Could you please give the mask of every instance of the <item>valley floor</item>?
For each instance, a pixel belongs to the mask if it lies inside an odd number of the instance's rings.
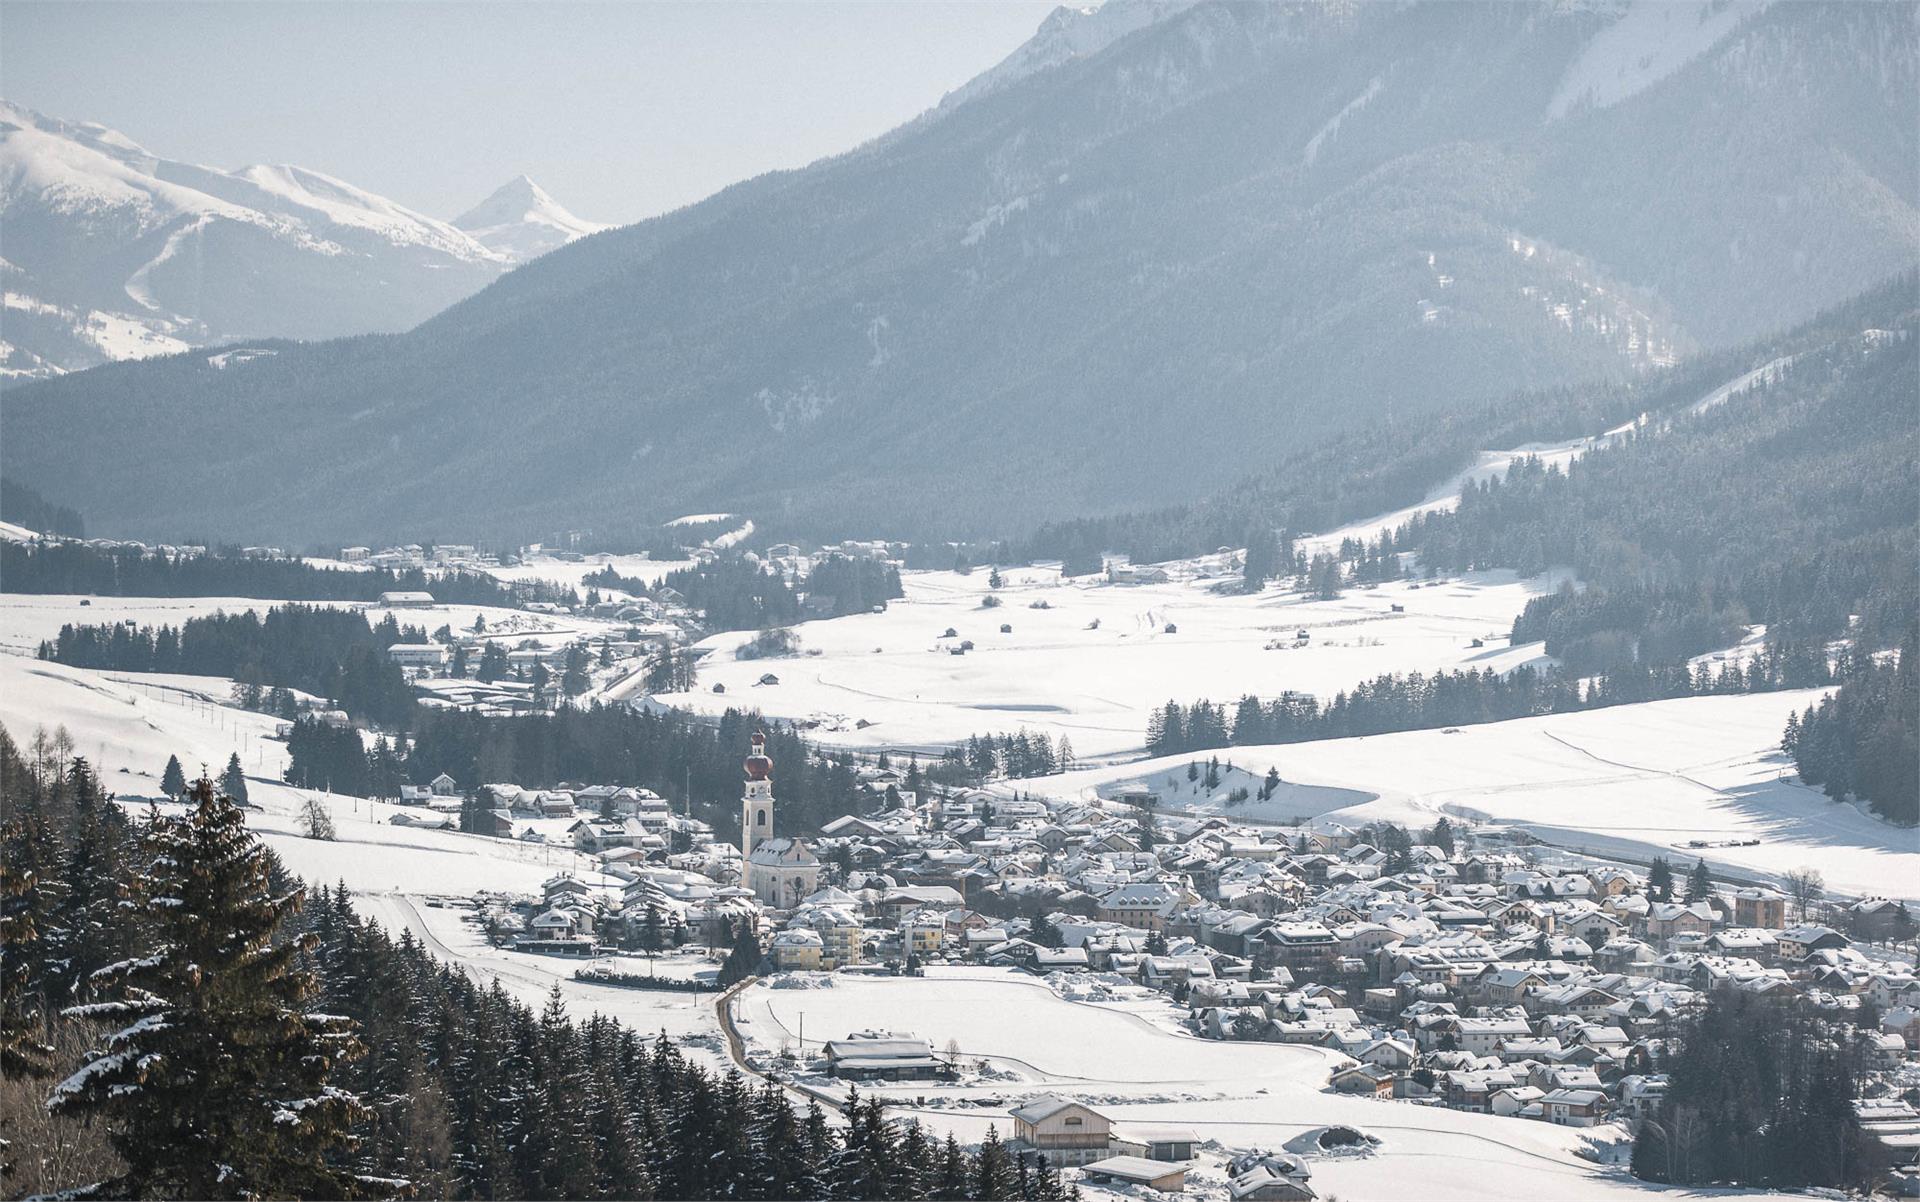
[[[799,1052],[802,1024],[808,1053],[855,1030],[882,1029],[927,1038],[937,1052],[957,1044],[963,1072],[959,1083],[879,1083],[876,1091],[937,1132],[978,1141],[992,1124],[1005,1139],[1013,1129],[1008,1112],[1036,1094],[1055,1092],[1095,1105],[1121,1129],[1148,1124],[1191,1128],[1203,1142],[1203,1158],[1188,1178],[1189,1194],[1225,1197],[1224,1157],[1241,1149],[1277,1150],[1334,1123],[1356,1127],[1382,1140],[1372,1156],[1310,1156],[1315,1189],[1351,1202],[1373,1199],[1608,1199],[1628,1197],[1758,1197],[1748,1192],[1663,1191],[1579,1155],[1581,1148],[1610,1145],[1623,1134],[1613,1126],[1583,1130],[1399,1102],[1369,1100],[1325,1091],[1326,1077],[1345,1057],[1309,1046],[1206,1041],[1178,1030],[1166,995],[1119,984],[1112,1002],[1069,1000],[1044,981],[1017,970],[933,967],[921,978],[801,977],[758,982],[735,998],[732,1015],[752,1059],[766,1065],[783,1051]],[[801,1076],[798,1083],[831,1099],[845,1097],[844,1083]]]
[[[881,612],[808,622],[796,627],[801,654],[779,659],[736,659],[753,632],[721,633],[705,640],[696,689],[657,700],[710,713],[739,705],[812,726],[809,735],[830,744],[867,748],[941,748],[975,734],[1026,729],[1054,740],[1066,736],[1081,759],[1110,758],[1142,749],[1149,714],[1170,699],[1232,701],[1247,692],[1269,698],[1289,690],[1326,696],[1383,673],[1468,668],[1510,669],[1547,660],[1540,645],[1508,646],[1511,623],[1530,598],[1556,590],[1569,577],[1559,571],[1524,580],[1509,572],[1477,573],[1432,584],[1404,581],[1347,590],[1338,600],[1321,600],[1273,589],[1250,595],[1238,592],[1238,573],[1219,556],[1163,566],[1173,575],[1165,583],[1110,585],[1101,577],[1062,579],[1054,567],[1005,569],[1002,589],[990,589],[988,571],[902,573],[906,596]],[[973,649],[952,654],[967,639]],[[779,683],[757,684],[768,673]]]

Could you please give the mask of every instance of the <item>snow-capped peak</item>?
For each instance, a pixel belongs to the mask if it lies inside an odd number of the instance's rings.
[[[1032,36],[998,64],[944,97],[938,109],[946,110],[983,95],[996,92],[1034,74],[1098,52],[1129,34],[1159,23],[1190,8],[1197,0],[1106,0],[1102,3],[1054,8]]]
[[[573,240],[610,227],[583,220],[567,210],[526,174],[522,174],[507,182],[480,203],[456,219],[453,224],[493,250],[518,260],[530,259]]]

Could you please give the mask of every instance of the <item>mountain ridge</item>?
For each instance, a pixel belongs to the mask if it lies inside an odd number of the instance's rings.
[[[511,213],[501,214],[480,237],[333,176],[294,164],[261,162],[229,171],[166,158],[107,126],[50,116],[0,100],[0,217],[8,224],[8,260],[1,266],[9,327],[0,372],[12,378],[54,375],[112,360],[175,353],[196,345],[274,337],[316,338],[407,329],[473,292],[528,257],[599,228],[572,216],[541,191],[516,224]]]
[[[1913,28],[1895,12],[1847,5],[1788,5],[1749,13],[1709,47],[1614,103],[1548,113],[1575,60],[1629,8],[1198,4],[826,161],[741,183],[685,210],[560,248],[401,336],[306,347],[214,376],[186,359],[16,391],[6,471],[38,486],[115,455],[133,388],[162,444],[225,466],[204,498],[134,499],[115,481],[87,479],[71,497],[100,528],[258,524],[298,537],[546,532],[562,524],[610,529],[698,510],[745,512],[791,528],[930,537],[1007,533],[1048,517],[1122,511],[1179,499],[1362,422],[1415,420],[1530,387],[1624,379],[1706,347],[1736,345],[1855,293],[1912,261],[1920,202],[1903,166],[1917,157],[1904,103],[1916,75]],[[326,511],[255,495],[245,484],[292,464],[299,485],[340,491]],[[85,416],[79,441],[48,436],[53,413]],[[265,416],[277,423],[271,449],[244,435]]]

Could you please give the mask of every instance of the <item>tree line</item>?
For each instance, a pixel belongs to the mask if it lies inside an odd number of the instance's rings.
[[[1289,692],[1268,700],[1247,694],[1232,705],[1203,699],[1184,705],[1170,700],[1150,715],[1145,734],[1150,755],[1164,756],[1236,745],[1289,743],[1476,724],[1679,697],[1735,694],[1830,684],[1835,675],[1824,658],[1762,648],[1755,656],[1719,665],[1675,663],[1657,669],[1632,663],[1587,679],[1562,668],[1524,666],[1503,674],[1492,669],[1459,669],[1432,673],[1388,673],[1340,692],[1324,704],[1311,694]]]
[[[890,1121],[877,1101],[850,1093],[838,1128],[816,1101],[797,1111],[778,1086],[693,1065],[663,1034],[653,1039],[602,1016],[573,1020],[557,987],[539,1012],[435,960],[406,930],[396,939],[354,912],[346,889],[307,891],[247,829],[241,811],[204,779],[192,787],[183,811],[126,821],[82,762],[34,763],[0,730],[0,792],[8,803],[0,840],[6,870],[0,913],[0,1153],[9,1191],[114,1197],[235,1199],[245,1197],[1055,1199],[1074,1196],[1048,1168],[1012,1155],[993,1130],[976,1150],[936,1139],[914,1121]]]
[[[512,783],[533,789],[588,783],[648,788],[670,799],[690,800],[693,814],[727,831],[737,821],[742,778],[741,761],[754,730],[765,730],[769,755],[774,757],[778,834],[805,833],[856,808],[861,794],[851,755],[822,753],[787,725],[763,723],[757,714],[729,708],[715,723],[678,710],[645,710],[598,705],[502,717],[447,709],[421,709],[407,739],[366,747],[357,734],[309,718],[296,723],[289,734],[289,782],[356,795],[394,796],[401,782],[425,785],[444,771],[469,795],[487,783]]]
[[[805,577],[790,583],[784,575],[761,562],[737,554],[669,572],[655,587],[643,579],[623,576],[608,567],[584,577],[583,585],[656,596],[662,587],[677,592],[689,606],[704,613],[707,627],[712,631],[757,630],[787,626],[809,617],[835,617],[865,612],[905,595],[897,567],[885,561],[832,554],[820,558]]]
[[[1632,1172],[1644,1180],[1683,1185],[1743,1185],[1788,1190],[1815,1187],[1854,1188],[1865,1184],[1877,1166],[1864,1143],[1853,1107],[1863,1063],[1854,1027],[1813,1015],[1804,1004],[1785,1005],[1723,989],[1715,993],[1703,1011],[1681,1025],[1655,1067],[1668,1074],[1667,1091],[1651,1117],[1641,1124],[1633,1145]]]
[[[413,691],[400,667],[388,661],[388,648],[395,643],[427,641],[424,629],[403,626],[390,614],[375,623],[356,611],[291,603],[270,608],[264,617],[252,610],[189,618],[179,626],[64,625],[55,639],[41,643],[38,657],[76,667],[137,672],[178,673],[232,678],[255,708],[266,706],[270,691],[295,689],[326,699],[354,716],[391,729],[405,730],[417,711]],[[291,700],[281,693],[272,704],[278,713]]]
[[[1910,827],[1920,821],[1920,623],[1915,623],[1893,657],[1862,657],[1835,693],[1799,715],[1789,715],[1781,747],[1792,756],[1802,780],[1836,798],[1857,796],[1883,817]]]
[[[454,569],[429,573],[422,569],[355,569],[320,567],[298,559],[257,557],[219,549],[202,554],[170,554],[131,546],[102,546],[73,542],[34,544],[0,542],[0,580],[6,593],[176,597],[228,596],[280,600],[373,602],[388,591],[428,591],[441,603],[512,607],[535,601],[577,606],[580,600],[575,590],[536,580],[507,584],[485,573]]]

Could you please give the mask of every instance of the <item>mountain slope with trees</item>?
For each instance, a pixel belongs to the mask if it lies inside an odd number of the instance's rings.
[[[222,537],[472,533],[477,514],[506,536],[564,525],[602,530],[697,509],[744,511],[801,530],[901,536],[1003,535],[1047,518],[1164,505],[1369,424],[1424,423],[1518,389],[1633,377],[1654,365],[1786,325],[1913,263],[1918,214],[1915,27],[1898,7],[1822,3],[1742,9],[1692,56],[1631,94],[1595,97],[1573,86],[1619,12],[1598,7],[1200,3],[948,106],[845,156],[743,183],[685,211],[564,246],[405,335],[295,346],[217,371],[201,355],[111,367],[10,392],[5,470],[116,535],[197,529]],[[152,460],[219,464],[204,488],[154,495],[137,476],[101,466]]]

